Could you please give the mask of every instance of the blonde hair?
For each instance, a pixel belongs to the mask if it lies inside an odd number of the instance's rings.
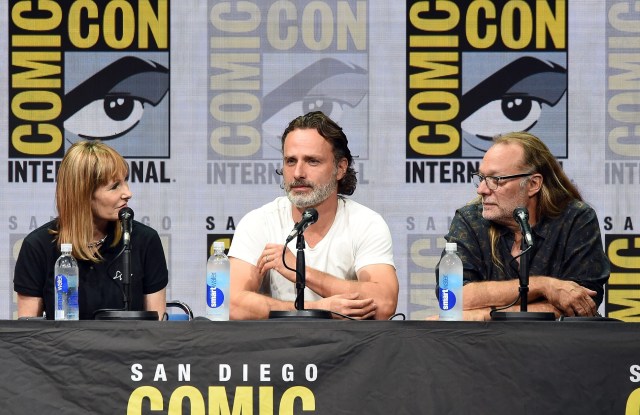
[[[563,170],[561,166],[544,142],[532,134],[524,132],[513,132],[497,136],[494,140],[494,144],[515,144],[521,146],[524,150],[522,166],[525,170],[541,174],[543,178],[541,190],[537,195],[538,200],[536,213],[538,217],[548,216],[555,217],[560,215],[571,201],[575,200],[582,201],[582,197],[578,189],[571,181]]]
[[[128,166],[124,158],[113,149],[99,141],[95,142],[81,141],[73,144],[66,153],[61,163],[57,176],[56,195],[56,205],[58,213],[58,228],[56,242],[59,248],[62,243],[73,243],[73,254],[77,259],[88,260],[99,262],[102,258],[97,250],[92,250],[89,246],[93,238],[93,217],[91,203],[94,192],[100,187],[115,179],[128,176]],[[117,245],[121,237],[121,227],[116,225],[113,246]]]
[[[526,132],[511,132],[494,137],[494,145],[501,144],[514,144],[523,148],[523,159],[521,163],[522,170],[540,174],[543,178],[540,191],[536,195],[537,201],[536,218],[549,217],[558,217],[573,200],[584,201],[577,188],[568,177],[555,157],[543,141],[534,135]],[[499,237],[499,233],[493,224],[490,225],[489,235],[493,262],[502,269],[502,264],[497,255],[497,244]],[[480,195],[470,203],[481,203],[482,199]]]

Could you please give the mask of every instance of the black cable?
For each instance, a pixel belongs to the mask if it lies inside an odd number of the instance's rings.
[[[533,248],[532,244],[531,246],[529,246],[524,250],[514,257],[513,257],[509,263],[509,265],[512,269],[513,270],[518,273],[519,271],[519,267],[514,265],[514,262],[523,255],[528,252]]]
[[[286,263],[285,259],[286,255],[287,246],[285,245],[283,249],[282,256],[282,261],[285,268],[296,273],[296,275],[302,277],[298,270],[290,268]],[[354,320],[359,320],[361,319],[354,318],[338,312],[330,310],[319,310],[322,311],[326,311],[341,317],[345,319]],[[387,320],[392,320],[396,317],[401,316],[402,320],[406,320],[406,316],[402,313],[397,313],[393,315]],[[296,300],[294,304],[298,303],[299,295],[305,293],[302,291],[296,295]]]
[[[345,319],[352,320],[358,320],[358,319],[351,317],[335,311],[329,310],[325,310],[331,313],[341,317]]]
[[[327,310],[328,311],[333,314],[337,315],[346,319],[358,321],[365,321],[365,320],[354,318],[335,311]],[[394,314],[388,318],[388,321],[394,320],[396,316],[397,317],[402,317],[402,320],[406,320],[406,318],[405,314],[401,313],[396,313]]]
[[[520,299],[520,295],[518,295],[514,301],[508,305],[502,307],[492,308],[492,310],[490,312],[490,317],[493,318],[495,312],[498,312],[509,308],[516,304]]]
[[[405,314],[401,313],[396,313],[391,316],[390,316],[388,320],[394,320],[396,316],[397,317],[402,317],[403,322],[406,318]]]
[[[490,317],[493,318],[494,313],[500,311],[505,310],[515,305],[520,299],[520,294],[518,294],[515,300],[511,303],[505,306],[493,308],[490,312]],[[530,250],[531,250],[533,246],[531,246],[533,245],[529,246],[524,250],[520,252],[517,256],[513,257],[509,263],[509,265],[512,269],[516,272],[520,270],[518,268],[514,266],[514,262],[519,258]]]
[[[302,279],[302,276],[300,272],[296,269],[291,268],[287,265],[285,260],[287,247],[285,244],[283,249],[282,256],[282,261],[285,268],[296,273],[297,279]],[[300,295],[304,295],[304,290],[299,291],[301,292],[297,292],[296,297],[294,304],[298,304],[300,299]]]

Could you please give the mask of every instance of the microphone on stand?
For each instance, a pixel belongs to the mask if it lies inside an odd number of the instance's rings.
[[[529,215],[528,211],[526,207],[517,207],[513,212],[513,216],[517,223],[519,224],[524,241],[527,247],[532,247],[534,244],[534,240],[532,234],[531,228],[529,222]]]
[[[303,212],[301,222],[296,223],[293,229],[290,233],[286,239],[285,246],[295,237],[301,234],[311,225],[317,222],[318,218],[318,211],[314,208],[308,208]]]
[[[123,309],[119,310],[106,309],[98,310],[94,313],[94,319],[99,320],[158,320],[158,313],[155,311],[141,311],[131,310],[132,299],[131,298],[131,244],[132,222],[134,217],[134,213],[132,209],[128,207],[124,207],[118,212],[118,217],[121,223],[123,236],[122,267],[122,282],[124,294],[124,301],[125,305]]]
[[[528,305],[529,279],[529,255],[534,245],[534,241],[530,224],[529,223],[529,214],[526,207],[516,207],[513,212],[514,219],[519,225],[522,235],[522,241],[521,243],[522,251],[519,257],[519,282],[520,312],[492,312],[491,315],[492,320],[503,321],[551,321],[555,320],[555,315],[551,312],[528,312]]]
[[[132,222],[134,215],[134,213],[132,209],[128,207],[124,207],[119,212],[118,216],[121,222],[123,237],[123,244],[122,265],[123,283],[125,294],[125,306],[126,310],[131,310],[131,281],[130,258],[131,251],[130,246]]]
[[[303,212],[301,220],[296,224],[286,239],[283,255],[283,263],[287,269],[295,271],[296,275],[296,280],[295,284],[296,290],[296,298],[294,302],[295,311],[283,311],[275,310],[269,312],[269,319],[279,318],[292,319],[304,318],[323,319],[332,319],[331,312],[324,310],[305,310],[304,305],[304,292],[306,285],[306,271],[305,256],[304,252],[305,244],[303,233],[309,226],[317,222],[318,218],[318,211],[314,208],[308,208]],[[296,246],[297,250],[296,263],[296,269],[294,270],[288,267],[284,262],[286,246],[297,235],[297,241]]]
[[[123,232],[123,243],[126,250],[130,247],[130,238],[132,226],[132,222],[134,217],[134,213],[132,209],[128,207],[124,207],[119,211],[118,216],[120,220]]]

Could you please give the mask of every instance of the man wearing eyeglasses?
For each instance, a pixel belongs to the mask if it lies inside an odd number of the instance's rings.
[[[520,132],[506,134],[496,138],[493,145],[486,153],[477,172],[471,175],[479,196],[469,204],[457,210],[445,239],[449,242],[456,242],[464,270],[464,320],[489,320],[491,309],[507,307],[505,311],[519,311],[519,263],[522,244],[521,228],[514,218],[514,210],[519,207],[527,208],[535,242],[529,252],[529,276],[528,311],[554,312],[555,316],[594,316],[603,298],[604,288],[610,273],[609,262],[603,250],[599,224],[595,211],[583,201],[580,194],[544,143],[539,138],[527,133]],[[435,277],[439,282],[439,267]]]

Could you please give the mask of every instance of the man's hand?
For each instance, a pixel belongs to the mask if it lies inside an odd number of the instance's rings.
[[[595,316],[597,309],[596,304],[592,297],[598,294],[594,291],[586,288],[572,281],[560,280],[560,279],[548,277],[546,280],[547,283],[544,290],[544,294],[550,304],[554,306],[565,316]]]
[[[346,293],[324,298],[309,304],[309,308],[327,310],[335,312],[357,319],[368,319],[373,318],[377,310],[377,306],[372,298],[359,299],[359,293]]]
[[[394,313],[397,305],[398,286],[397,277],[393,266],[386,264],[372,264],[361,268],[358,272],[357,280],[346,280],[309,267],[306,270],[306,287],[312,290],[323,298],[317,301],[309,301],[313,306],[305,307],[328,310],[358,319],[386,319]],[[296,272],[288,269],[284,266],[282,258],[283,245],[270,243],[265,246],[256,266],[259,275],[264,275],[271,270],[274,270],[293,283],[296,283]],[[287,248],[285,255],[286,264],[292,268],[296,268],[296,256]]]
[[[269,243],[265,247],[256,266],[259,271],[259,275],[264,275],[272,269],[279,273],[290,281],[294,283],[296,282],[296,273],[288,269],[284,266],[282,254],[285,245]],[[296,269],[296,256],[287,248],[285,255],[286,256],[285,260],[287,265],[291,268]]]

